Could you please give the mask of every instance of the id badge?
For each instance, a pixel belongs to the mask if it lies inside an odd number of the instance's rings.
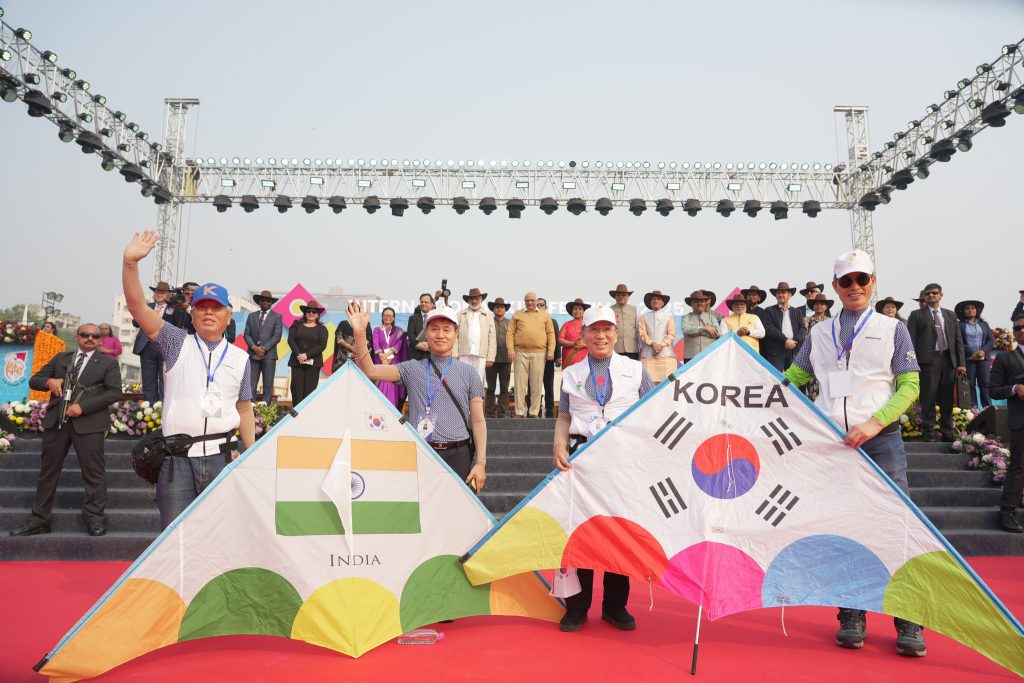
[[[219,418],[222,414],[223,401],[221,392],[212,388],[207,388],[204,393],[201,400],[202,414],[202,418]]]
[[[829,373],[829,392],[830,398],[835,399],[846,397],[852,395],[852,375],[850,371],[846,370],[837,370]]]
[[[434,429],[434,423],[429,417],[425,416],[417,423],[417,432],[425,439],[433,433]]]
[[[600,431],[604,429],[607,424],[606,420],[602,417],[596,416],[591,419],[590,424],[590,431],[592,435],[597,435]]]

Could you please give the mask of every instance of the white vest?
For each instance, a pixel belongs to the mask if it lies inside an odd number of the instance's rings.
[[[816,325],[810,331],[812,346],[810,357],[813,373],[820,383],[820,391],[815,404],[841,427],[847,430],[851,427],[866,421],[892,398],[895,392],[895,379],[891,367],[895,343],[896,326],[900,324],[896,319],[875,313],[867,322],[852,344],[848,367],[852,377],[852,391],[849,396],[835,399],[830,397],[830,373],[839,370],[837,363],[838,352],[832,337],[832,328],[834,323],[837,344],[839,339],[839,315]]]
[[[604,418],[609,422],[623,413],[637,401],[643,374],[643,367],[640,362],[613,353],[609,367],[609,373],[612,383],[612,394],[605,403]],[[562,388],[570,397],[571,418],[570,433],[591,437],[590,427],[591,419],[601,415],[601,408],[598,402],[591,398],[586,392],[585,385],[590,373],[589,364],[580,362],[563,370]]]
[[[236,405],[248,358],[247,353],[224,340],[214,350],[211,355],[205,343],[200,339],[197,347],[195,335],[188,335],[172,368],[164,373],[164,396],[162,426],[164,435],[183,434],[195,436],[225,432],[239,428],[240,418]],[[215,368],[227,344],[227,352],[209,387],[220,391],[222,398],[221,417],[204,418],[202,414],[201,399],[207,388],[206,361],[210,363],[211,371]],[[208,441],[194,444],[188,453],[189,457],[218,454],[222,441]]]

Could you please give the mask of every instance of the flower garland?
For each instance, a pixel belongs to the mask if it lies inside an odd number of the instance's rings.
[[[30,345],[34,343],[38,330],[34,322],[23,323],[16,321],[0,321],[0,343],[7,344],[26,344]]]
[[[8,402],[0,405],[0,413],[17,429],[21,431],[28,431],[43,432],[43,420],[46,410],[46,404],[36,400],[30,400],[26,402]]]
[[[923,427],[922,410],[919,403],[914,403],[900,418],[901,430],[903,438],[917,438],[923,436]],[[953,407],[952,412],[954,433],[959,434],[965,431],[969,423],[977,417],[980,411],[976,408],[965,408]],[[935,406],[936,415],[934,423],[934,428],[936,436],[940,431],[940,414],[939,407]]]
[[[1001,352],[1012,351],[1014,340],[1011,329],[999,327],[991,330],[994,338],[993,349]]]
[[[0,453],[4,453],[9,452],[12,448],[16,438],[13,434],[2,429],[0,429]]]
[[[143,436],[159,429],[162,422],[162,402],[156,402],[127,400],[115,403],[110,406],[111,416],[111,426],[110,433],[132,436]]]
[[[963,431],[959,437],[952,445],[953,452],[970,456],[967,465],[968,469],[987,471],[991,471],[994,482],[1000,485],[1004,482],[1009,458],[1009,451],[997,438],[990,438],[979,432],[968,433]]]
[[[277,404],[273,403],[269,404],[261,401],[253,404],[255,419],[255,433],[258,438],[265,433],[282,418],[284,413]]]

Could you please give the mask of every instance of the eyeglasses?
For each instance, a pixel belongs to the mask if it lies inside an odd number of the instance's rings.
[[[837,279],[838,286],[844,289],[850,288],[855,281],[861,287],[867,286],[871,280],[871,276],[865,273],[857,273],[854,275],[845,275]]]
[[[538,308],[547,308],[546,303],[539,303],[537,304]]]
[[[78,337],[85,338],[100,339],[102,334],[98,333],[78,333]]]
[[[926,291],[925,294],[927,296],[937,296],[941,294],[941,292],[937,290],[929,290],[931,291]]]
[[[1013,331],[1024,331],[1024,325],[1015,325],[1012,327]]]

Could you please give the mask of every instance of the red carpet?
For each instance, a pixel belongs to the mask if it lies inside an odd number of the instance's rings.
[[[688,679],[697,608],[655,588],[653,613],[648,611],[649,593],[641,583],[634,581],[630,609],[638,619],[638,631],[621,633],[599,620],[599,602],[592,610],[592,621],[578,634],[561,634],[554,625],[517,618],[477,617],[438,626],[447,636],[435,646],[402,646],[390,642],[357,659],[296,641],[265,637],[237,636],[177,644],[129,662],[96,681],[281,681],[332,680],[386,682],[400,680],[437,681],[679,681]],[[890,681],[930,683],[1007,680],[1017,677],[977,653],[937,634],[926,632],[929,655],[922,660],[895,655],[891,618],[870,614],[868,642],[861,651],[842,650],[832,643],[837,623],[834,610],[822,608],[791,608],[784,613],[788,638],[783,634],[779,609],[761,610],[702,624],[698,677],[710,681]],[[50,562],[0,563],[0,603],[4,608],[0,630],[0,682],[13,683],[44,680],[30,669],[125,569],[128,563]],[[970,563],[1016,615],[1024,614],[1024,558],[973,558]]]

